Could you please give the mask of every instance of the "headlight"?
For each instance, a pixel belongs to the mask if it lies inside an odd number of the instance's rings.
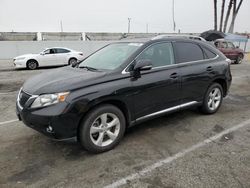
[[[26,58],[24,57],[18,57],[20,58],[15,58],[15,60],[24,60]]]
[[[31,107],[32,108],[42,107],[47,106],[61,102],[65,101],[66,98],[69,94],[69,92],[65,92],[61,93],[51,94],[46,94],[38,96],[32,104]]]

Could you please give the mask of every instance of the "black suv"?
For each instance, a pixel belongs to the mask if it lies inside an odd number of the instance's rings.
[[[219,108],[230,87],[231,79],[230,65],[223,54],[211,45],[204,42],[178,38],[168,38],[135,42],[121,42],[108,45],[95,52],[74,67],[69,66],[49,71],[36,76],[26,81],[20,91],[17,98],[17,115],[26,125],[46,135],[56,139],[64,139],[77,136],[79,142],[86,149],[95,153],[107,151],[115,147],[123,137],[126,128],[146,120],[171,112],[190,107],[197,106],[205,113],[210,114],[215,113]]]

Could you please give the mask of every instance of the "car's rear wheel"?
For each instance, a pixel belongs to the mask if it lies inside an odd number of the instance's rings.
[[[241,54],[239,54],[236,60],[236,64],[241,64],[243,60],[243,55]]]
[[[28,69],[33,70],[35,70],[38,66],[38,62],[35,60],[29,60],[26,65]]]
[[[201,107],[201,111],[206,114],[212,114],[216,112],[218,112],[217,111],[221,105],[223,98],[223,90],[221,85],[217,83],[213,83],[208,89],[204,97],[203,103]]]
[[[77,63],[77,59],[76,58],[73,58],[69,59],[69,60],[68,64],[71,65],[75,65]]]
[[[80,126],[78,135],[80,144],[87,150],[94,153],[98,153],[107,151],[112,149],[119,143],[123,136],[125,131],[125,118],[122,112],[116,107],[112,105],[103,105],[97,107],[89,112],[86,116],[82,122]]]

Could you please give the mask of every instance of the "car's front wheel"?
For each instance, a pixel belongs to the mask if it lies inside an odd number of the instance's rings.
[[[31,60],[27,61],[27,65],[26,63],[27,68],[31,70],[35,70],[38,66],[38,62],[35,60]]]
[[[206,114],[212,114],[216,112],[218,112],[217,111],[221,105],[223,98],[223,90],[220,84],[216,83],[213,83],[208,89],[204,97],[202,106],[201,107],[201,111]]]
[[[82,122],[80,126],[78,135],[80,144],[87,150],[94,153],[98,153],[107,151],[112,149],[119,143],[123,136],[125,131],[125,118],[121,110],[116,107],[112,105],[102,105],[95,108],[88,113]]]

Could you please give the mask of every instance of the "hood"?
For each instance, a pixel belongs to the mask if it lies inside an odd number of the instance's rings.
[[[23,90],[28,93],[35,95],[38,95],[48,93],[54,93],[70,91],[76,89],[85,87],[89,85],[94,84],[97,82],[98,78],[100,78],[106,75],[106,72],[94,72],[83,69],[69,67],[65,67],[56,69],[46,72],[40,74],[33,77],[32,77],[25,82],[23,86]]]
[[[32,57],[40,55],[38,54],[23,54],[25,55],[18,56],[13,59],[23,58]]]

